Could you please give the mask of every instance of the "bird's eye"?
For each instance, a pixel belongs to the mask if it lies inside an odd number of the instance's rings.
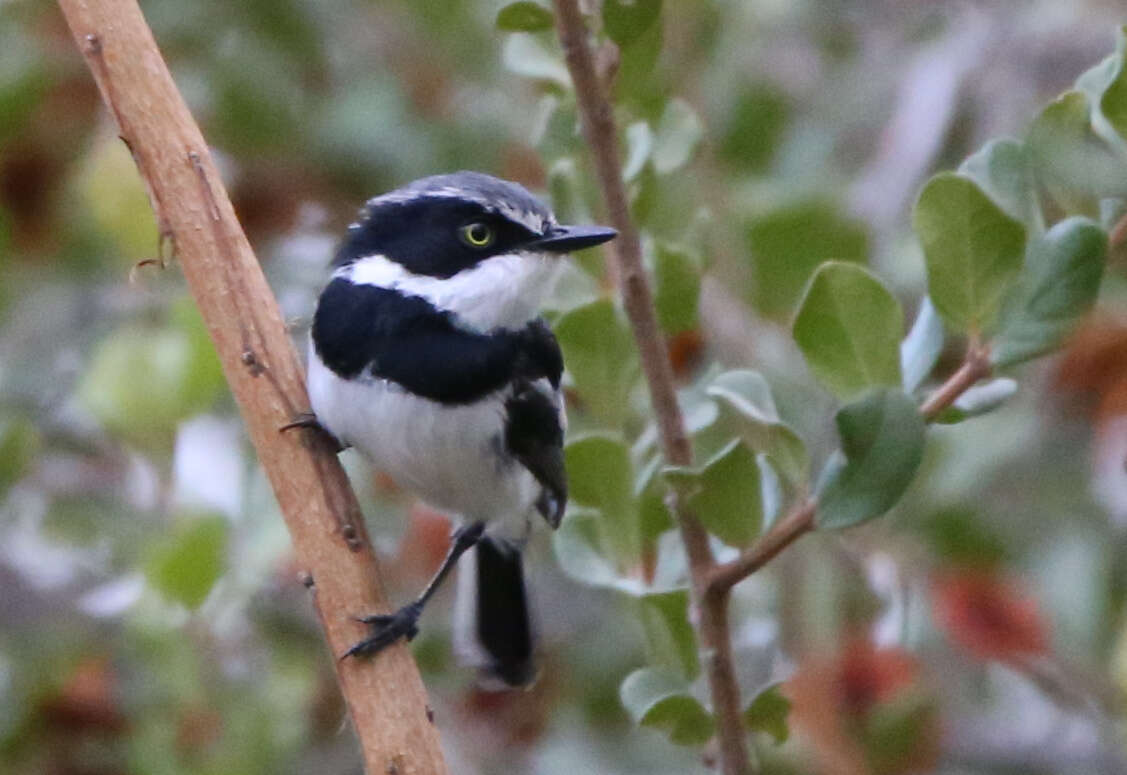
[[[495,236],[492,228],[486,224],[481,222],[473,222],[460,228],[460,235],[464,242],[468,245],[475,248],[482,248],[490,245],[493,241]]]

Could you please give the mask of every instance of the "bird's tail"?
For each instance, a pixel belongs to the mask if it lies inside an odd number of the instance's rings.
[[[483,685],[487,688],[518,687],[528,685],[535,679],[532,624],[525,585],[520,547],[506,540],[484,535],[478,542],[474,550],[465,554],[460,563],[457,599],[455,605],[455,649],[462,660],[479,668]]]

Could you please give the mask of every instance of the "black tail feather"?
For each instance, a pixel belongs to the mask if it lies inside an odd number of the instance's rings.
[[[476,638],[489,660],[485,671],[511,686],[528,685],[535,677],[533,662],[533,633],[523,573],[521,552],[519,547],[500,539],[483,536],[476,546],[477,599],[476,604]]]

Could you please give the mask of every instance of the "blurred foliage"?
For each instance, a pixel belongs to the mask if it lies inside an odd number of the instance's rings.
[[[1108,233],[1127,208],[1127,73],[1122,11],[1107,3],[1002,2],[983,8],[953,3],[602,0],[589,20],[621,130],[622,162],[696,454],[695,469],[664,469],[633,343],[599,252],[577,255],[547,307],[568,363],[570,509],[557,534],[533,547],[544,670],[532,693],[483,693],[452,656],[442,610],[431,612],[415,645],[454,772],[708,772],[713,725],[679,539],[662,498],[667,483],[687,494],[726,560],[808,494],[819,493],[821,532],[733,591],[732,632],[750,739],[766,772],[1082,773],[1127,771],[1121,710],[1127,672],[1127,335],[1123,246],[1109,250]],[[268,487],[252,459],[203,327],[149,211],[146,194],[56,7],[45,0],[0,3],[0,700],[0,771],[18,773],[354,773],[359,761],[316,621]],[[548,2],[148,0],[143,7],[178,83],[214,149],[240,215],[300,344],[336,236],[366,198],[424,174],[471,167],[520,181],[550,200],[563,221],[603,218]],[[443,553],[448,527],[346,455],[398,596],[411,592]],[[956,369],[969,336],[990,344],[997,377],[967,393],[926,430],[916,410],[922,397]],[[1063,356],[1024,364],[1063,346]]]

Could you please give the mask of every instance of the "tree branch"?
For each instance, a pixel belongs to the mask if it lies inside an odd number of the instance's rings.
[[[709,593],[717,595],[726,593],[737,583],[760,569],[786,548],[815,527],[817,500],[810,498],[794,507],[785,517],[777,522],[753,544],[732,561],[714,567],[708,576],[707,587]],[[920,412],[926,422],[931,422],[945,409],[951,405],[968,389],[981,380],[989,376],[992,370],[987,349],[972,340],[961,365],[948,379],[931,393],[920,406]]]
[[[576,0],[555,0],[557,29],[575,89],[584,134],[593,155],[594,164],[611,223],[619,232],[619,238],[611,246],[622,302],[636,342],[660,433],[663,454],[669,465],[688,466],[692,464],[692,448],[676,396],[672,370],[656,318],[652,294],[643,267],[639,234],[629,212],[628,198],[621,176],[617,132],[612,109],[598,77],[588,40],[588,32]],[[702,651],[707,655],[706,668],[717,726],[722,768],[725,775],[746,775],[752,769],[741,718],[740,695],[732,660],[726,594],[707,594],[707,583],[714,561],[704,528],[672,491],[669,497],[688,556],[694,599],[700,613],[698,631]]]
[[[172,80],[135,0],[58,0],[66,20],[146,184],[163,238],[170,238],[220,358],[226,376],[285,519],[333,655],[342,653],[364,633],[351,615],[389,609],[357,501],[328,441],[311,433],[279,434],[279,428],[308,406],[302,371],[271,291],[241,229],[202,136]],[[400,643],[371,662],[333,659],[370,774],[430,775],[446,772],[437,732],[428,715],[425,691],[408,649]]]

